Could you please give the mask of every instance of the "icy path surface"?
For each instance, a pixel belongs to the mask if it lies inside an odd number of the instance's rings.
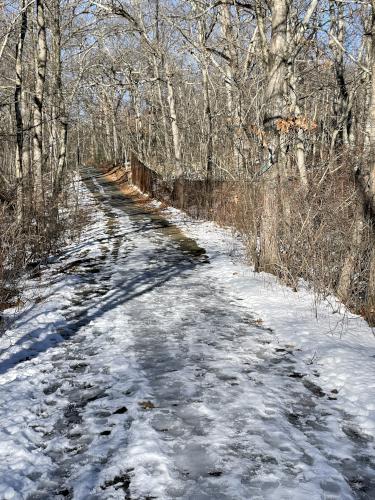
[[[127,199],[97,175],[87,172],[88,185],[96,197],[84,193],[92,207],[93,221],[79,242],[64,250],[41,274],[27,281],[29,304],[20,312],[8,312],[9,329],[0,340],[0,499],[195,499],[375,499],[374,409],[375,343],[370,330],[359,319],[347,317],[339,333],[333,326],[340,313],[319,312],[323,319],[316,323],[309,301],[280,286],[268,286],[230,256],[230,245],[223,240],[223,232],[208,224],[194,223],[171,211],[168,216],[201,242],[207,242],[207,252],[164,219]]]

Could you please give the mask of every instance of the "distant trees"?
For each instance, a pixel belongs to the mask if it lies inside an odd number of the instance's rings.
[[[245,182],[247,196],[237,205],[252,207],[248,231],[252,257],[259,267],[293,281],[303,276],[319,284],[318,288],[334,290],[348,301],[371,302],[375,287],[373,251],[375,188],[374,157],[375,131],[375,67],[374,0],[358,1],[328,0],[305,2],[301,0],[172,0],[73,0],[20,0],[20,4],[0,13],[1,116],[0,135],[3,147],[0,159],[1,188],[17,200],[17,217],[50,213],[47,205],[60,196],[71,165],[78,161],[124,161],[132,151],[162,174],[234,179]],[[338,224],[350,225],[350,231],[340,231]]]
[[[50,200],[61,191],[61,176],[66,161],[67,127],[62,86],[62,52],[61,39],[63,35],[60,25],[62,17],[59,0],[48,1],[40,0],[31,1],[21,0],[15,19],[0,61],[2,68],[2,80],[9,83],[2,86],[2,114],[7,109],[14,112],[10,116],[9,127],[1,137],[10,144],[14,143],[15,148],[3,153],[2,161],[9,166],[2,171],[2,178],[5,185],[2,189],[11,189],[15,185],[15,202],[17,206],[17,217],[21,224],[24,215],[29,222],[31,211],[36,217],[35,221],[40,223],[45,216]],[[11,41],[15,41],[15,52],[12,51]],[[14,94],[10,91],[14,81]]]
[[[0,300],[7,295],[6,289],[10,276],[15,276],[27,263],[46,255],[53,248],[64,229],[58,207],[64,201],[69,190],[71,174],[67,174],[68,118],[66,112],[66,99],[77,81],[77,76],[71,72],[73,59],[63,61],[64,56],[77,50],[74,46],[80,40],[77,36],[77,5],[59,0],[20,0],[19,4],[12,2],[2,5],[0,15],[0,38],[1,42],[0,57],[0,200],[1,210],[0,229],[2,233],[0,244]]]

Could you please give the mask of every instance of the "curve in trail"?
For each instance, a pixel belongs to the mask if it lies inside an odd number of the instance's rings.
[[[375,475],[373,443],[354,431],[349,419],[319,388],[319,380],[305,377],[291,347],[279,343],[276,333],[257,324],[250,311],[216,284],[217,270],[199,246],[161,216],[121,194],[117,188],[95,172],[87,170],[82,173],[96,201],[91,210],[103,214],[86,234],[85,245],[62,254],[54,266],[54,274],[62,280],[73,276],[72,294],[64,305],[64,319],[59,328],[59,339],[47,349],[31,348],[32,354],[14,366],[4,365],[0,394],[3,401],[18,398],[12,409],[0,413],[1,422],[14,422],[13,433],[9,430],[3,446],[6,459],[0,469],[3,474],[14,474],[7,487],[9,498],[43,499],[56,498],[95,499],[278,499],[346,499],[375,497]],[[15,458],[11,461],[5,449],[13,449]]]

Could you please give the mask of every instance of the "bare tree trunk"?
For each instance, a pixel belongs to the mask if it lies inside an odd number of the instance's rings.
[[[116,162],[118,159],[118,138],[117,134],[116,113],[116,107],[114,101],[114,96],[109,94],[105,89],[102,91],[103,101],[103,113],[105,121],[107,141],[108,147],[108,155],[107,160]]]
[[[371,148],[375,148],[375,0],[372,0],[372,21],[370,30],[371,34],[371,44],[369,62],[370,64],[371,80],[369,96],[369,106],[367,118],[366,129],[366,133],[368,140],[368,146]]]
[[[206,159],[206,167],[207,179],[210,179],[212,176],[213,162],[213,135],[212,118],[210,98],[209,90],[208,71],[205,63],[202,68],[203,91],[204,95],[204,109],[205,115],[207,140]]]
[[[144,160],[145,149],[144,144],[144,134],[142,118],[141,111],[141,105],[139,92],[135,84],[132,87],[132,99],[135,116],[136,141],[137,155],[141,160]]]
[[[44,197],[43,174],[44,169],[43,144],[43,122],[44,92],[47,57],[47,48],[45,18],[45,7],[44,0],[36,0],[36,11],[38,32],[37,33],[36,62],[36,75],[34,101],[34,125],[33,148],[33,159],[36,205],[38,212],[42,212],[44,208]]]
[[[24,167],[23,163],[24,157],[24,108],[23,70],[23,56],[24,44],[27,31],[28,14],[27,9],[27,0],[22,0],[21,5],[21,19],[19,36],[16,48],[16,81],[14,98],[14,102],[16,121],[16,140],[17,144],[16,155],[16,168],[15,172],[16,182],[16,194],[17,198],[16,202],[17,218],[19,222],[22,218],[23,202],[23,187]]]
[[[94,116],[92,116],[91,119],[91,127],[90,133],[91,131],[90,138],[90,149],[91,161],[97,161],[99,158],[99,148],[96,133],[95,134],[97,124],[96,124],[94,120]]]
[[[119,147],[117,131],[116,115],[116,111],[113,105],[112,107],[111,120],[112,127],[113,145],[113,151],[114,157],[113,159],[116,163],[119,159]]]
[[[165,148],[167,157],[169,156],[170,152],[170,145],[168,135],[168,128],[163,97],[161,84],[160,77],[159,64],[157,59],[155,55],[153,55],[154,75],[156,79],[157,91],[157,95],[159,103],[162,124],[163,138]]]
[[[170,154],[170,143],[168,135],[168,127],[163,97],[159,66],[160,61],[155,52],[152,55],[153,66],[154,72],[154,76],[156,80],[157,92],[161,116],[162,126],[163,140],[167,158]],[[155,37],[158,47],[160,42],[159,23],[159,0],[155,0]]]
[[[57,152],[56,158],[56,162],[53,173],[53,191],[54,195],[58,194],[61,190],[61,185],[66,164],[68,132],[68,119],[66,115],[65,101],[62,89],[62,76],[61,53],[61,30],[60,21],[61,17],[60,6],[60,0],[54,0],[52,7],[52,52],[51,57],[54,76],[54,95],[55,97],[53,105],[54,113],[52,126],[54,127],[54,146]]]
[[[368,172],[360,172],[360,179],[363,190],[365,200],[368,205],[373,221],[375,220],[375,161],[374,157],[375,149],[375,0],[371,0],[371,41],[370,64],[371,75],[370,96],[370,104],[368,112],[366,128],[370,162]],[[370,261],[368,292],[368,306],[370,310],[375,310],[375,250],[373,250]]]
[[[241,111],[241,96],[238,87],[239,74],[238,59],[235,36],[233,29],[231,12],[229,4],[221,5],[220,15],[222,32],[225,42],[228,60],[225,66],[225,84],[227,99],[227,107],[231,123],[233,130],[232,134],[233,138],[233,154],[236,168],[242,167],[244,162],[243,159],[244,149],[243,144],[246,140],[243,129]]]
[[[374,248],[370,257],[369,276],[369,280],[367,294],[367,307],[369,314],[369,319],[371,319],[373,324],[375,324],[375,248]]]
[[[62,87],[62,74],[61,51],[60,0],[54,0],[52,6],[52,56],[51,54],[54,77],[54,113],[52,126],[54,127],[54,137],[57,154],[55,169],[53,173],[53,191],[55,196],[60,192],[63,175],[66,164],[68,120],[66,115],[66,111]]]
[[[360,200],[357,204],[355,211],[352,240],[350,249],[342,267],[339,282],[337,288],[337,294],[343,302],[347,302],[350,296],[353,275],[355,268],[357,258],[358,258],[360,246],[362,241],[362,237],[364,225],[364,221],[363,206]]]
[[[332,157],[338,136],[342,144],[348,145],[351,131],[351,101],[347,86],[345,75],[344,52],[342,48],[344,45],[345,26],[344,15],[344,2],[330,1],[331,33],[341,45],[338,45],[336,41],[331,41],[331,46],[334,57],[334,68],[338,91],[338,99],[335,111],[336,117],[336,128],[332,135],[330,152]]]
[[[268,61],[268,73],[266,93],[267,108],[264,119],[264,126],[267,136],[267,148],[266,153],[268,166],[268,170],[263,177],[263,208],[261,226],[260,257],[260,266],[265,271],[279,273],[280,269],[278,218],[278,212],[280,207],[279,198],[279,172],[284,166],[280,164],[285,160],[283,151],[282,136],[280,129],[280,121],[285,117],[285,102],[286,90],[285,85],[287,77],[286,55],[287,45],[287,26],[289,7],[289,0],[272,0],[272,29]]]
[[[361,187],[364,200],[371,217],[375,220],[375,162],[374,158],[375,150],[375,0],[371,0],[371,5],[372,9],[371,14],[371,24],[370,28],[371,38],[369,61],[371,80],[370,78],[369,95],[368,101],[369,103],[366,121],[366,128],[365,149],[366,147],[369,162],[367,167],[361,167],[358,172],[358,177]]]
[[[213,129],[210,94],[209,89],[209,73],[208,69],[209,65],[209,59],[206,46],[206,23],[201,9],[198,10],[200,16],[199,23],[199,46],[201,54],[200,61],[201,71],[202,77],[205,126],[202,134],[206,139],[206,149],[205,153],[206,157],[206,170],[207,180],[210,181],[212,177],[213,163]],[[193,9],[196,10],[199,5],[193,1]]]
[[[305,134],[302,128],[298,126],[297,132],[295,153],[297,166],[299,173],[301,183],[303,188],[307,189],[308,185],[308,181],[305,160],[305,147],[304,143],[305,139]],[[301,111],[299,105],[298,106],[297,89],[296,62],[294,58],[291,62],[290,72],[289,79],[290,88],[291,110],[292,116],[298,117],[301,115]]]
[[[174,159],[177,176],[181,176],[183,172],[182,169],[182,161],[181,140],[179,127],[177,121],[176,102],[174,89],[172,79],[172,74],[171,69],[167,60],[165,58],[164,63],[167,85],[168,97],[169,111],[171,123],[173,145],[174,151]]]
[[[230,117],[233,117],[234,105],[234,97],[233,99],[234,90],[233,88],[235,79],[233,72],[234,59],[236,55],[233,49],[233,34],[231,22],[230,10],[230,6],[225,4],[221,6],[220,15],[222,33],[225,41],[226,47],[227,56],[229,60],[225,67],[225,72],[226,76],[225,80],[225,84],[227,99],[227,107]]]
[[[103,159],[107,162],[111,160],[113,156],[113,146],[111,130],[111,111],[109,107],[107,97],[104,90],[102,88],[100,98],[101,118],[105,133],[105,136],[102,141],[103,147],[103,154],[104,158]]]

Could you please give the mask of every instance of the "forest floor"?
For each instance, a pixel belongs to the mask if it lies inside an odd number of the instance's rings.
[[[39,274],[26,278],[22,310],[6,310],[3,317],[8,327],[0,342],[0,499],[178,499],[338,499],[375,499],[375,339],[372,331],[362,319],[346,312],[333,298],[317,304],[306,286],[297,293],[278,284],[270,275],[256,274],[244,262],[241,239],[209,222],[194,221],[172,208],[162,211],[123,195],[118,188],[93,171],[85,170],[81,193],[92,219],[78,243],[71,244],[45,266]]]

